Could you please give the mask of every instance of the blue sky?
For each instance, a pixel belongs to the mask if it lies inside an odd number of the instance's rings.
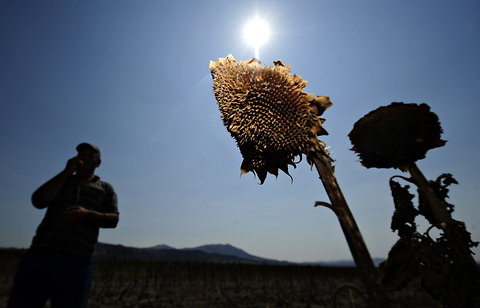
[[[268,65],[278,59],[292,66],[292,72],[309,81],[306,92],[330,96],[334,105],[324,113],[326,127],[330,135],[324,138],[336,160],[336,176],[373,257],[385,257],[397,237],[389,230],[393,206],[388,185],[388,178],[403,172],[391,169],[366,169],[360,165],[347,136],[356,121],[371,110],[394,101],[427,103],[439,117],[444,131],[442,138],[449,141],[444,147],[431,150],[418,165],[429,179],[446,172],[452,173],[460,184],[452,187],[449,201],[457,206],[453,218],[464,221],[474,240],[480,240],[479,175],[480,170],[478,138],[480,106],[480,1],[395,1],[391,0],[343,1],[132,1],[121,0],[83,1],[24,1],[2,0],[0,4],[0,157],[0,247],[27,247],[44,212],[31,207],[30,194],[41,184],[61,170],[79,142],[91,142],[101,147],[103,162],[97,174],[114,185],[118,193],[121,220],[116,230],[102,230],[100,241],[139,247],[167,244],[179,248],[215,243],[229,243],[257,256],[294,261],[350,259],[351,255],[336,217],[327,208],[313,208],[314,201],[328,201],[317,173],[303,161],[292,172],[293,184],[288,176],[268,177],[263,186],[250,173],[240,177],[241,154],[222,124],[212,90],[209,62],[232,53],[239,60],[251,58],[254,51],[243,41],[242,30],[246,22],[257,14],[270,22],[272,38],[260,51],[261,64]]]

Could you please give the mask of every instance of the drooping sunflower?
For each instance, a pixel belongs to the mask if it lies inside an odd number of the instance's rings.
[[[316,96],[302,91],[308,83],[299,76],[290,74],[290,66],[286,66],[280,61],[275,61],[273,66],[261,66],[259,61],[255,59],[238,62],[230,55],[217,61],[211,61],[209,66],[213,80],[213,89],[220,111],[223,123],[231,135],[235,139],[243,158],[241,166],[241,173],[254,172],[263,184],[268,173],[278,176],[279,169],[288,174],[288,165],[295,166],[294,157],[315,152],[327,153],[323,142],[316,137],[329,134],[321,124],[326,120],[318,117],[332,104],[328,96]]]
[[[358,153],[361,160],[362,165],[368,168],[374,167],[379,168],[397,168],[404,170],[408,166],[418,160],[425,158],[426,152],[431,149],[442,146],[447,142],[440,139],[442,131],[438,116],[434,113],[430,111],[430,107],[425,104],[408,104],[400,102],[394,102],[389,105],[380,107],[370,112],[357,121],[349,135],[349,137],[353,146],[352,150]]]

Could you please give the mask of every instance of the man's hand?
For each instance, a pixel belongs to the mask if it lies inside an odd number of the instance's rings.
[[[64,170],[68,175],[72,174],[77,171],[77,168],[83,164],[83,162],[78,155],[74,157],[69,159]]]
[[[78,167],[83,166],[83,162],[77,155],[67,161],[65,168],[58,174],[39,187],[32,195],[32,203],[35,207],[40,209],[48,207],[58,194],[64,184],[67,180],[73,173],[77,171]]]
[[[80,206],[73,206],[68,208],[67,209],[63,215],[65,221],[75,223],[81,223],[88,222],[88,217],[90,213],[90,211]]]

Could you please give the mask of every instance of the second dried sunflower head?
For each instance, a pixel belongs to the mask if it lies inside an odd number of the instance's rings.
[[[387,106],[380,107],[370,112],[355,123],[349,137],[353,145],[352,150],[358,153],[361,160],[362,165],[368,168],[374,167],[379,168],[398,168],[403,170],[410,164],[425,157],[427,151],[433,148],[440,147],[444,145],[446,141],[440,139],[442,131],[437,115],[430,111],[430,107],[425,104],[407,104],[399,102],[394,102]]]

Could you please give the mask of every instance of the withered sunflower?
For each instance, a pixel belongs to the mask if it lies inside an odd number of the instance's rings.
[[[368,168],[374,167],[379,168],[397,168],[404,170],[410,165],[416,161],[425,158],[426,152],[431,149],[442,146],[447,142],[440,139],[442,131],[438,117],[435,113],[431,112],[429,106],[425,104],[409,104],[398,102],[394,102],[389,105],[380,107],[370,112],[357,121],[349,135],[349,137],[353,146],[352,150],[358,153],[361,160],[362,165]]]
[[[299,76],[290,74],[290,65],[286,66],[280,61],[275,61],[273,66],[261,66],[259,61],[255,59],[238,62],[230,55],[217,61],[211,61],[209,66],[213,80],[213,90],[221,113],[221,117],[225,126],[235,140],[243,157],[243,161],[241,165],[241,173],[254,172],[263,184],[268,173],[278,176],[279,169],[288,174],[288,165],[295,166],[294,158],[312,152],[321,152],[327,154],[325,144],[316,137],[328,134],[322,124],[325,120],[319,117],[331,104],[329,97],[310,94],[303,92],[307,82]]]

